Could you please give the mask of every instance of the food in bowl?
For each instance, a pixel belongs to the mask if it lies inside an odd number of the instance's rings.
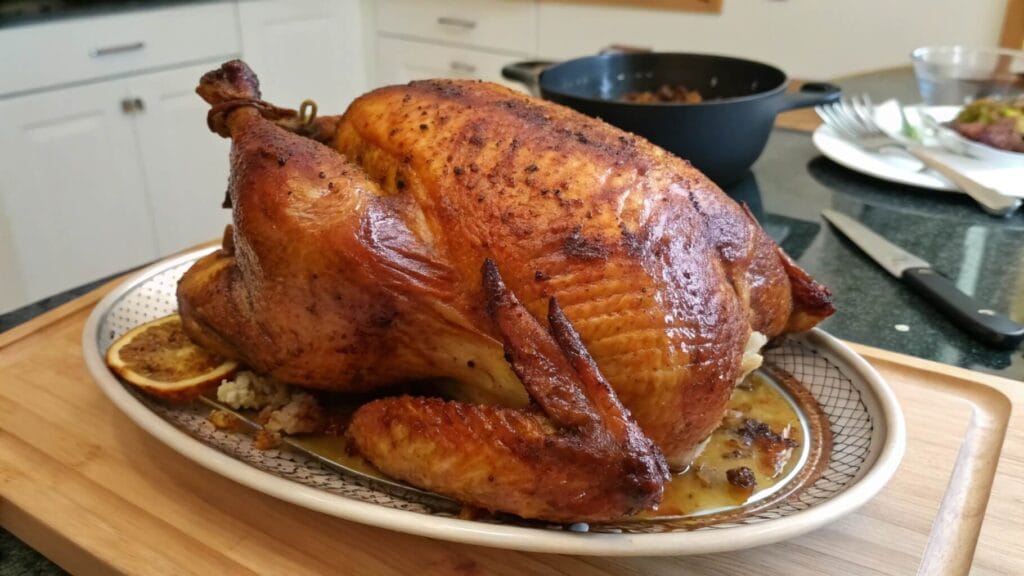
[[[965,107],[949,125],[965,138],[996,148],[1012,152],[1024,153],[1024,97],[1011,101],[1005,101],[994,99],[982,99],[974,101]]]
[[[750,215],[689,164],[626,132],[576,112],[489,83],[435,80],[381,88],[357,99],[343,116],[310,119],[262,101],[254,72],[237,60],[203,76],[198,92],[211,105],[208,126],[233,141],[229,201],[235,220],[220,250],[197,261],[177,285],[183,328],[196,343],[265,377],[309,390],[379,394],[354,410],[345,433],[349,446],[388,476],[481,509],[556,522],[605,521],[653,509],[661,501],[672,474],[690,466],[721,423],[737,382],[757,366],[763,340],[809,329],[833,312],[829,293],[785,255]],[[397,394],[393,386],[441,378],[449,383],[444,394]],[[759,477],[739,464],[726,483],[744,494]]]
[[[686,86],[664,84],[656,90],[634,91],[628,92],[619,99],[624,102],[644,104],[669,103],[675,103],[692,104],[704,101],[700,91],[688,89]]]
[[[759,62],[709,54],[653,53],[604,54],[571,60],[547,67],[537,76],[533,63],[512,63],[502,70],[506,78],[523,82],[546,99],[571,108],[646,139],[669,152],[686,160],[717,184],[728,185],[742,180],[767,143],[777,112],[838,101],[838,86],[814,82],[804,83],[798,92],[788,93],[789,79],[781,69]],[[697,105],[636,105],[621,101],[621,94],[632,91],[645,91],[662,85],[681,86],[699,90],[705,103]]]

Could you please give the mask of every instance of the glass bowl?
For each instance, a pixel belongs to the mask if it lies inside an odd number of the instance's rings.
[[[911,53],[916,78],[923,101],[929,105],[963,105],[978,98],[986,97],[1009,98],[1024,95],[1024,51],[994,48],[972,48],[960,46],[919,47]]]

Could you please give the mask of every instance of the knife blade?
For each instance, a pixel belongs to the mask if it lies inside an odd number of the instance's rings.
[[[1024,338],[1024,326],[981,304],[957,288],[952,281],[936,271],[927,261],[893,244],[883,237],[854,219],[833,210],[824,210],[822,214],[834,227],[889,273],[906,283],[945,314],[958,326],[986,343],[1008,349],[1016,348]]]

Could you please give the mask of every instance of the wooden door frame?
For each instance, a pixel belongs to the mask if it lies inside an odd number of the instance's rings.
[[[1013,49],[1020,50],[1024,49],[1024,0],[1007,0],[1007,5],[1003,23],[1002,32],[1000,40],[1000,46]]]

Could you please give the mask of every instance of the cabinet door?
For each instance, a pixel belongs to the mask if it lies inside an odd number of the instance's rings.
[[[505,56],[464,48],[445,46],[381,36],[378,41],[378,83],[383,85],[407,83],[412,80],[432,78],[451,78],[480,79],[500,83],[523,92],[524,88],[521,84],[505,81],[501,75],[501,70],[504,65],[522,59],[512,56]]]
[[[0,312],[152,260],[157,254],[130,117],[121,109],[126,87],[120,82],[109,82],[0,101],[0,237]]]
[[[324,114],[340,114],[354,98],[366,90],[366,67],[363,39],[364,18],[362,0],[252,0],[238,3],[243,57],[259,76],[264,99],[281,106],[297,109],[304,99],[314,99]]]
[[[496,51],[516,53],[524,56],[536,53],[537,35],[537,4],[532,0],[376,0],[377,12],[376,26],[378,31],[391,34],[437,41],[442,43],[468,45]]]
[[[202,73],[220,66],[220,61],[195,66],[139,76],[128,81],[132,101],[138,104],[133,114],[148,196],[152,211],[158,250],[161,255],[170,254],[201,242],[219,238],[230,219],[230,211],[221,208],[228,179],[230,142],[207,129],[206,118],[209,107],[194,91]]]

